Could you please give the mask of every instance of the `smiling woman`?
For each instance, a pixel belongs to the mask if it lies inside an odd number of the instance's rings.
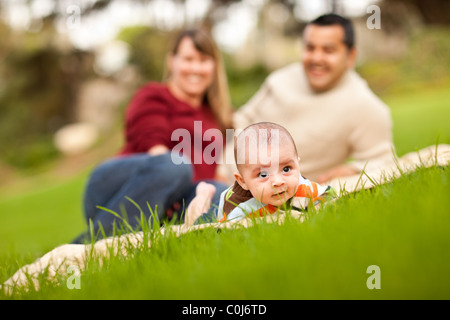
[[[216,164],[205,161],[194,161],[199,154],[203,155],[207,144],[195,142],[195,134],[202,136],[211,128],[222,132],[231,127],[231,110],[227,82],[220,54],[209,32],[202,29],[183,30],[175,40],[167,58],[166,74],[164,83],[150,82],[138,90],[127,108],[125,128],[125,145],[118,156],[103,163],[94,170],[88,181],[84,197],[84,207],[86,222],[90,227],[89,231],[77,238],[74,242],[82,242],[88,239],[92,233],[97,236],[103,231],[109,236],[114,232],[114,226],[120,225],[125,217],[133,228],[139,225],[142,212],[152,224],[153,217],[150,211],[155,211],[159,220],[170,218],[174,209],[178,212],[178,218],[184,219],[181,203],[187,206],[195,194],[196,185],[203,180],[207,180],[215,184],[217,198],[226,186],[213,180],[215,178]],[[171,139],[173,131],[184,129],[192,138],[191,152],[172,152],[178,142]],[[201,133],[195,131],[197,122],[201,122]],[[151,210],[141,211],[149,206]],[[100,210],[99,206],[109,210]],[[110,210],[118,214],[113,215]]]
[[[209,106],[219,122],[222,130],[231,128],[231,118],[232,112],[225,70],[219,51],[209,33],[195,30],[187,30],[184,32],[180,33],[173,45],[173,49],[169,54],[164,77],[168,83],[170,89],[175,96],[181,100],[188,101],[195,107],[201,105],[207,99]]]
[[[169,87],[173,94],[178,98],[189,102],[195,109],[201,106],[203,98],[202,94],[205,92],[212,82],[214,74],[215,62],[212,56],[208,55],[197,50],[192,39],[188,37],[184,37],[178,45],[177,52],[169,57],[169,67],[173,72],[169,82]]]

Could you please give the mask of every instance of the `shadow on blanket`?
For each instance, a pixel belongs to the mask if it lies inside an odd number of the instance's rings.
[[[154,241],[168,232],[178,236],[192,231],[211,227],[216,229],[229,228],[240,226],[248,228],[258,221],[253,219],[244,219],[234,222],[202,224],[188,227],[184,225],[169,226],[170,230],[162,228],[156,237],[152,237],[151,241],[145,238],[142,232],[133,233],[101,240],[93,244],[86,245],[78,244],[68,244],[57,247],[32,263],[21,268],[1,286],[6,294],[12,294],[15,289],[26,289],[34,286],[35,291],[39,289],[40,278],[44,276],[49,281],[56,281],[57,277],[67,275],[68,267],[76,265],[82,271],[88,257],[98,259],[121,253],[126,255],[131,251],[127,248],[140,246],[147,240],[149,245]],[[450,158],[450,145],[440,144],[409,153],[397,159],[391,164],[379,169],[352,176],[334,179],[325,184],[333,186],[338,193],[338,197],[389,182],[399,177],[403,174],[415,171],[418,167],[448,166]],[[270,223],[276,222],[280,224],[284,222],[285,215],[268,215],[261,219]],[[296,218],[302,219],[301,213],[293,212],[289,213]]]

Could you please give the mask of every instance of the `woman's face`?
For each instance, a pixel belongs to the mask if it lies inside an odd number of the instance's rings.
[[[169,66],[171,73],[170,81],[173,87],[176,91],[179,97],[193,101],[198,100],[201,102],[206,91],[212,83],[214,79],[215,67],[215,61],[212,57],[197,50],[194,45],[193,41],[190,37],[186,37],[181,40],[178,48],[178,52],[169,58]]]

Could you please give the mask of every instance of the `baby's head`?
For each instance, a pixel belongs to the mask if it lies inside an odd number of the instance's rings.
[[[261,122],[249,126],[242,131],[235,140],[234,153],[238,172],[235,173],[235,178],[242,188],[249,190],[256,199],[264,204],[270,204],[276,206],[281,206],[294,195],[298,187],[300,171],[299,166],[299,158],[295,144],[289,132],[283,127],[273,123],[267,122]]]

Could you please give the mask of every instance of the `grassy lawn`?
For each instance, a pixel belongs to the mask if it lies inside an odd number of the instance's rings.
[[[320,210],[318,214],[310,213],[306,221],[289,220],[282,225],[263,223],[249,229],[225,230],[219,233],[213,229],[187,234],[180,237],[168,236],[152,245],[151,250],[140,248],[131,252],[134,256],[129,259],[117,256],[101,267],[92,262],[80,278],[80,289],[68,289],[63,278],[59,287],[47,286],[41,291],[22,295],[21,298],[58,299],[278,299],[450,299],[450,292],[448,266],[450,262],[450,217],[447,212],[450,205],[450,169],[432,168],[419,170],[392,183],[342,198]],[[373,272],[368,272],[369,265],[379,267],[378,289],[368,289],[367,282]]]
[[[229,299],[376,298],[425,298],[450,299],[450,284],[448,272],[450,223],[448,213],[450,203],[449,168],[422,170],[393,183],[340,200],[301,225],[294,221],[281,226],[265,225],[249,230],[236,230],[219,233],[208,231],[186,235],[181,238],[170,237],[148,251],[141,252],[129,263],[120,259],[98,272],[95,267],[81,277],[82,290],[69,290],[63,286],[24,296],[38,299],[80,298],[217,299]],[[12,196],[0,196],[0,281],[4,281],[21,266],[57,246],[70,241],[85,228],[82,218],[81,199],[87,172],[63,182],[35,184]],[[394,141],[399,155],[435,144],[439,134],[439,143],[450,143],[450,92],[443,87],[382,98],[391,107],[394,124]],[[368,290],[366,268],[371,265],[378,265],[381,271],[381,290]]]
[[[0,199],[0,219],[1,223],[0,230],[1,239],[0,246],[0,255],[12,250],[20,254],[31,252],[41,252],[52,248],[57,244],[69,241],[84,227],[81,212],[81,196],[85,180],[85,174],[65,182],[54,185],[45,186],[41,188],[37,187],[34,191],[28,192],[5,199]]]

